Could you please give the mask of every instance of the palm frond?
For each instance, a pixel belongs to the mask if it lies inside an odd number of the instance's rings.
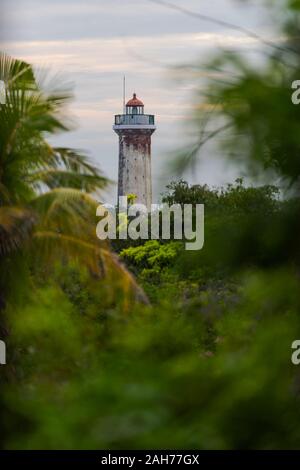
[[[73,222],[77,224],[90,222],[95,219],[96,210],[98,206],[98,202],[86,192],[71,188],[56,188],[52,190],[40,195],[31,201],[30,206],[34,210],[39,214],[39,225],[44,227],[56,225],[58,227],[64,226],[67,222],[67,215],[70,221],[69,225],[73,226]]]
[[[111,281],[110,284],[113,289],[118,288],[119,294],[123,293],[123,308],[127,312],[132,302],[138,301],[145,304],[149,303],[148,299],[141,287],[137,283],[132,275],[120,261],[118,257],[110,251],[107,243],[98,241],[95,243],[83,240],[74,236],[62,233],[58,231],[44,231],[40,230],[35,232],[33,236],[33,243],[32,248],[40,261],[42,258],[44,262],[48,266],[60,258],[66,260],[70,259],[75,260],[82,264],[87,266],[92,271],[94,275],[101,277],[105,276],[106,280]]]
[[[49,170],[39,171],[31,174],[28,179],[36,187],[41,187],[44,185],[51,189],[58,188],[71,188],[76,189],[83,190],[87,192],[93,192],[102,188],[106,185],[107,181],[105,177],[89,174],[77,174],[79,173],[64,170],[52,169],[47,169]]]
[[[57,161],[59,165],[63,164],[66,169],[80,173],[88,173],[98,175],[100,170],[94,166],[90,161],[87,156],[83,154],[80,150],[78,150],[62,147],[54,147],[53,150],[54,153],[57,158]]]
[[[0,256],[3,256],[19,248],[29,236],[36,219],[33,213],[27,209],[15,207],[9,207],[5,206],[0,208]]]
[[[10,88],[13,86],[23,88],[24,86],[29,87],[29,86],[34,87],[35,81],[33,70],[31,66],[24,61],[13,58],[4,52],[0,52],[0,80],[4,81],[5,85]]]

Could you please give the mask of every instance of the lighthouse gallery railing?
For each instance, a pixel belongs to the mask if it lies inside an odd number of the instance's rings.
[[[140,114],[142,115],[132,114],[124,114],[120,115],[115,115],[115,125],[154,125],[154,115]]]

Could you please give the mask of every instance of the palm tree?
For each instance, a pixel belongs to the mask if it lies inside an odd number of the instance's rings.
[[[1,265],[0,284],[0,309],[7,276],[12,270],[11,256],[15,253],[25,253],[31,264],[46,265],[58,259],[74,258],[87,265],[92,272],[99,276],[113,272],[113,276],[121,278],[124,292],[132,292],[140,298],[146,300],[142,292],[126,269],[122,266],[107,244],[98,240],[95,231],[96,222],[95,216],[98,203],[92,194],[97,195],[109,182],[82,152],[68,148],[58,148],[50,145],[46,137],[60,131],[68,131],[69,127],[63,117],[64,106],[71,98],[70,92],[53,87],[46,87],[39,83],[31,66],[22,61],[14,59],[2,53],[0,57],[0,80],[4,81],[6,90],[5,104],[0,105],[0,261]]]

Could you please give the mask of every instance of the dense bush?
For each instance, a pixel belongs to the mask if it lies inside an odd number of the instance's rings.
[[[178,303],[165,302],[146,309],[138,308],[131,312],[130,320],[116,314],[109,320],[110,325],[103,334],[103,324],[75,314],[69,300],[54,287],[39,290],[26,308],[11,314],[12,322],[20,348],[18,362],[18,388],[12,383],[6,390],[7,409],[4,418],[7,448],[168,448],[291,448],[299,446],[299,374],[290,361],[290,346],[300,327],[298,315],[299,304],[298,285],[292,271],[278,270],[271,275],[260,272],[246,272],[240,282],[238,299],[234,291],[224,299],[216,289],[199,291],[197,296],[182,299]],[[53,302],[61,306],[54,317],[52,313]],[[17,322],[21,313],[23,322]]]

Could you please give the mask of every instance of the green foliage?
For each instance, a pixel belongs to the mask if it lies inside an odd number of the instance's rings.
[[[24,313],[24,322],[16,324],[18,339],[22,348],[20,358],[23,371],[26,363],[26,374],[17,387],[11,386],[6,389],[6,423],[14,422],[19,433],[6,431],[6,448],[69,448],[74,449],[121,448],[196,448],[200,449],[293,448],[299,446],[299,428],[298,371],[290,362],[290,346],[300,327],[297,311],[299,307],[298,284],[291,270],[278,270],[271,275],[261,272],[250,272],[243,275],[238,302],[224,305],[217,297],[213,302],[208,295],[200,295],[197,307],[188,301],[185,305],[166,305],[160,308],[136,309],[130,321],[111,318],[110,332],[102,343],[100,329],[94,324],[93,329],[86,330],[87,324],[82,316],[72,318],[71,306],[62,295],[48,289],[36,293],[34,303],[29,304]],[[61,308],[51,315],[53,302]],[[14,312],[13,321],[17,319],[20,312]]]
[[[127,194],[127,199],[128,205],[130,205],[134,204],[137,198],[138,197],[134,194]]]
[[[181,180],[177,181],[173,181],[168,185],[166,187],[167,191],[163,195],[162,202],[170,205],[175,204],[205,204],[205,208],[216,208],[218,201],[218,191],[210,188],[206,185],[196,185],[190,186],[187,181]]]
[[[204,204],[206,212],[210,214],[215,213],[225,213],[230,214],[245,213],[243,214],[261,213],[265,214],[272,213],[278,206],[278,201],[279,189],[271,185],[267,185],[256,187],[251,186],[249,187],[244,186],[243,179],[239,177],[234,184],[229,184],[225,187],[219,188],[210,188],[206,185],[194,185],[190,186],[186,181],[182,180],[172,182],[166,187],[168,191],[163,194],[162,201],[170,205],[175,204]]]
[[[147,268],[160,269],[170,264],[176,257],[180,247],[180,244],[177,242],[173,242],[162,244],[156,240],[148,240],[144,245],[136,247],[131,247],[123,250],[120,254],[121,257],[126,260],[130,263],[135,266]]]

